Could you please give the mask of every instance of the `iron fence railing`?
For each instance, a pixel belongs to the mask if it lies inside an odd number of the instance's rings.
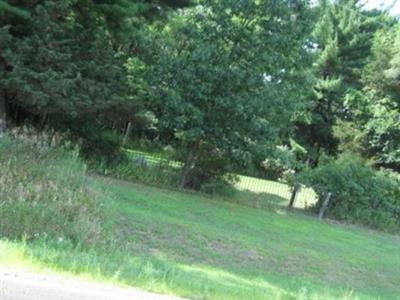
[[[233,183],[233,187],[239,191],[252,193],[269,197],[279,198],[282,204],[288,204],[293,194],[293,187],[284,182],[273,181],[262,178],[260,178],[235,174],[238,180]],[[179,177],[183,163],[175,160],[174,160],[164,153],[152,153],[138,150],[126,149],[126,152],[133,163],[139,165],[144,172],[147,168],[153,172],[157,172],[158,176]],[[295,202],[293,206],[299,208],[305,208],[311,206],[316,203],[317,197],[315,193],[311,188],[302,187],[297,191]],[[164,182],[161,177],[159,182]]]

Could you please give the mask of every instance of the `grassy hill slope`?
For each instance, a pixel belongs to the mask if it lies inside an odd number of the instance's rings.
[[[74,248],[67,244],[38,241],[23,245],[3,242],[1,250],[10,254],[20,251],[23,259],[61,270],[90,274],[95,277],[166,293],[172,293],[199,299],[398,299],[400,292],[400,238],[354,227],[320,222],[311,217],[277,208],[271,211],[258,209],[217,199],[194,194],[173,192],[129,183],[98,179],[93,179],[93,187],[105,186],[111,200],[113,224],[108,231],[113,242],[111,246],[88,250]]]
[[[158,292],[175,294],[195,299],[400,299],[400,237],[352,226],[337,224],[326,221],[322,222],[298,210],[289,211],[282,205],[279,197],[265,193],[261,195],[242,190],[232,198],[210,197],[194,193],[175,192],[127,182],[88,176],[84,165],[71,146],[54,143],[54,137],[37,137],[27,134],[14,138],[5,138],[0,141],[0,253],[0,266],[47,269],[137,287]]]

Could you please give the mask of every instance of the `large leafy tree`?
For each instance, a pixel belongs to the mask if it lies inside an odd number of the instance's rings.
[[[302,58],[306,56],[305,38],[309,23],[307,16],[308,9],[306,1],[202,1],[196,7],[175,13],[161,31],[157,32],[154,25],[147,35],[153,35],[154,62],[147,73],[150,79],[150,108],[159,119],[158,125],[162,137],[175,144],[184,163],[180,185],[194,187],[222,176],[234,168],[243,167],[250,163],[256,153],[264,152],[272,144],[280,129],[286,125],[289,120],[297,99],[286,97],[293,89],[290,79],[296,76],[296,70],[301,64]]]

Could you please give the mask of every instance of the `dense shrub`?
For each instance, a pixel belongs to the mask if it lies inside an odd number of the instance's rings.
[[[49,238],[61,240],[68,240],[73,243],[84,245],[88,245],[97,241],[101,234],[101,222],[103,215],[103,204],[99,196],[91,188],[85,173],[85,166],[79,158],[78,151],[67,143],[61,143],[61,139],[53,134],[38,134],[25,131],[7,135],[0,138],[0,237],[5,237],[11,239],[22,239]]]
[[[208,193],[215,193],[225,185],[228,183],[228,175],[233,169],[233,164],[230,160],[226,158],[224,153],[214,148],[205,146],[200,149],[196,162],[192,165],[194,166],[188,171],[189,175],[186,181],[185,187],[195,190],[201,190]]]
[[[120,150],[121,140],[120,135],[116,132],[110,130],[106,131],[93,130],[91,131],[82,131],[80,134],[82,138],[78,139],[82,154],[86,160],[103,160],[112,161],[120,158],[121,154]],[[76,141],[76,136],[72,135],[72,136]]]
[[[129,181],[138,182],[150,185],[163,187],[174,188],[178,187],[178,180],[180,169],[178,166],[171,165],[171,161],[167,158],[155,156],[154,158],[148,158],[153,155],[149,154],[148,157],[138,154],[131,155],[128,151],[123,151],[116,157],[113,160],[99,159],[95,161],[91,161],[90,169],[96,173],[103,176],[109,176],[115,178]]]
[[[145,151],[129,150],[121,151],[121,154],[117,156],[112,160],[103,159],[91,160],[90,169],[103,176],[109,176],[120,179],[142,183],[150,185],[175,189],[182,188],[179,184],[182,176],[183,163],[175,159],[177,156],[172,150],[165,147],[162,152],[150,152],[146,148]],[[231,195],[233,191],[232,185],[238,178],[231,173],[224,174],[225,167],[224,164],[226,162],[215,155],[209,155],[208,157],[204,156],[197,160],[198,167],[189,169],[190,179],[187,183],[185,188],[193,190],[197,190],[208,194]]]
[[[263,169],[261,176],[273,180],[286,180],[294,174],[296,170],[300,170],[304,168],[304,166],[301,161],[297,160],[294,150],[286,146],[277,146],[271,154],[271,156],[264,160],[261,165]]]
[[[305,184],[311,186],[321,198],[327,192],[332,192],[332,196],[327,213],[331,217],[341,220],[364,224],[379,229],[390,231],[400,231],[400,179],[393,174],[386,171],[377,171],[368,165],[360,158],[353,155],[345,154],[340,157],[336,160],[330,160],[321,164],[318,168],[304,172],[299,175],[299,179]],[[317,209],[321,204],[319,200],[315,208]]]

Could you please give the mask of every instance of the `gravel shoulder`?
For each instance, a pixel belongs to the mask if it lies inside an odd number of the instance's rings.
[[[107,285],[88,282],[82,280],[65,278],[60,276],[36,274],[12,269],[0,269],[0,299],[3,300],[91,300],[154,300],[184,300],[173,296],[161,295],[142,291],[131,288],[124,288]]]

